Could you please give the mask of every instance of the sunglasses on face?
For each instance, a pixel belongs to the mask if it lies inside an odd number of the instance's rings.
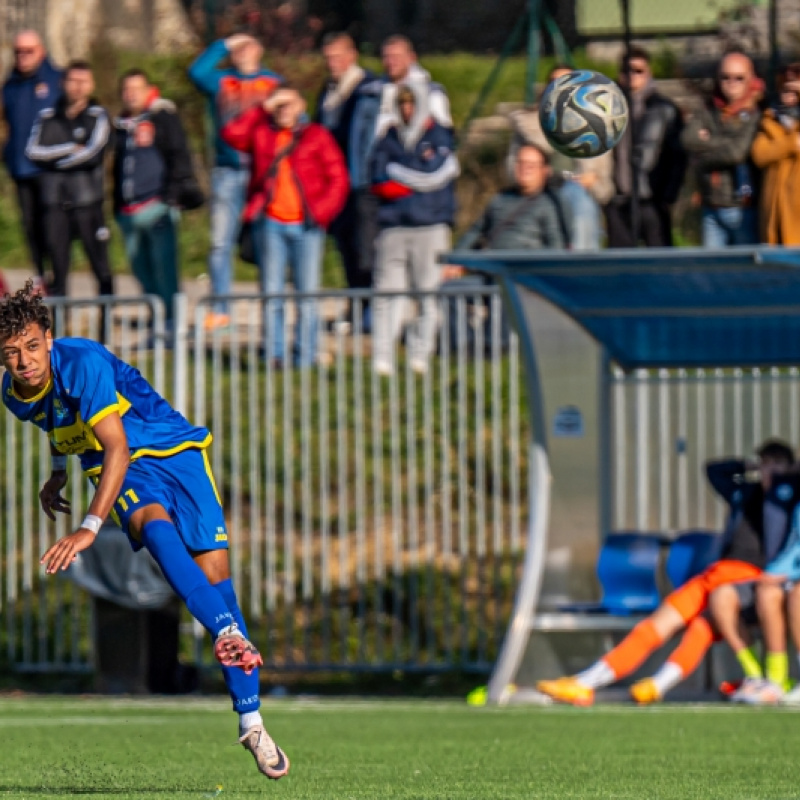
[[[35,48],[16,48],[14,51],[15,56],[32,55],[36,52]]]
[[[743,82],[748,79],[746,75],[738,74],[721,74],[719,79],[723,82]]]
[[[629,75],[642,75],[646,74],[646,69],[637,67],[627,67],[623,69],[623,73]]]

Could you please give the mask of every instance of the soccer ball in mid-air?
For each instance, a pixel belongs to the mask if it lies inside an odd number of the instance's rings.
[[[542,129],[547,139],[554,148],[565,155],[576,158],[592,158],[608,152],[620,141],[628,122],[628,105],[620,87],[606,76],[590,70],[581,70],[571,72],[556,79],[547,86],[541,100],[539,114]]]

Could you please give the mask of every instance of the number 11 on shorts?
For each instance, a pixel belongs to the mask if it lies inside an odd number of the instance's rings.
[[[129,506],[128,499],[131,505],[137,505],[140,501],[133,488],[126,491],[118,498],[117,503],[123,511],[123,513],[128,511]],[[125,500],[127,496],[128,500]]]

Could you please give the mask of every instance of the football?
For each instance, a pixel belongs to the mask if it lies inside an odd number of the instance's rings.
[[[608,152],[620,141],[628,122],[628,104],[620,87],[609,78],[597,72],[585,70],[571,72],[556,79],[547,86],[542,97],[539,109],[539,116],[543,132],[553,148],[565,155],[576,158],[592,158]]]

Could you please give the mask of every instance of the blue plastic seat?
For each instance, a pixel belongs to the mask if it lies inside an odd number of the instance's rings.
[[[661,600],[657,580],[661,549],[666,541],[661,535],[636,532],[622,532],[608,535],[600,551],[596,572],[602,588],[602,598],[599,603],[575,604],[560,607],[560,611],[622,615],[649,613],[657,608]]]
[[[683,585],[692,578],[704,571],[710,564],[719,559],[722,537],[718,534],[707,531],[689,531],[681,534],[671,543],[666,563],[666,570],[667,576],[673,588],[677,588]]]

